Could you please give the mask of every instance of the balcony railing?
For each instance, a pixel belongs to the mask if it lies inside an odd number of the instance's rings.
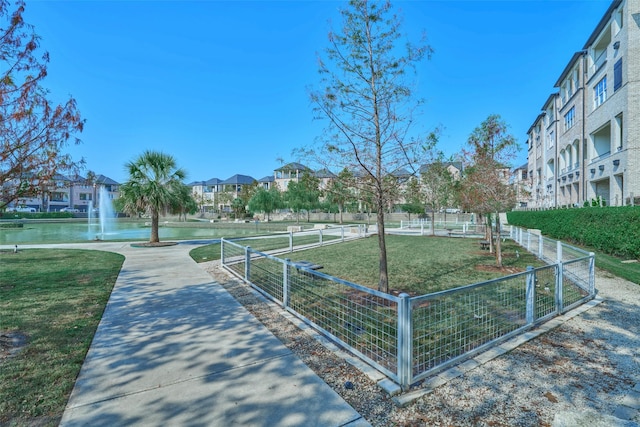
[[[593,163],[599,161],[608,157],[612,154],[610,153],[612,152],[608,151],[604,153],[603,153],[598,156],[591,159],[591,163]]]

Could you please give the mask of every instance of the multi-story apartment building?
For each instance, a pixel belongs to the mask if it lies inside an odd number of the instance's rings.
[[[580,206],[595,200],[614,206],[638,204],[640,191],[640,83],[640,0],[614,0],[590,36],[582,49],[574,54],[555,83],[556,92],[550,95],[528,132],[528,178],[532,193],[527,207],[540,208],[570,206]]]

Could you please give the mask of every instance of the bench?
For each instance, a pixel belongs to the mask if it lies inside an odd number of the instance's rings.
[[[445,230],[447,231],[448,235],[448,237],[451,237],[453,232],[453,229],[451,228],[446,228]]]
[[[490,242],[487,240],[483,240],[479,241],[480,246],[482,250],[488,250],[490,246]]]

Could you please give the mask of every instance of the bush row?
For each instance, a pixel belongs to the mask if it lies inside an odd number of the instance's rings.
[[[530,211],[514,211],[507,214],[509,224],[526,228],[540,229],[543,234],[553,238],[580,245],[587,246],[604,253],[630,259],[640,259],[640,206],[626,207],[598,207],[564,210]]]
[[[0,219],[14,220],[19,219],[51,219],[70,218],[74,217],[72,213],[62,212],[38,212],[34,213],[26,212],[18,212],[9,211],[5,212],[0,212]]]

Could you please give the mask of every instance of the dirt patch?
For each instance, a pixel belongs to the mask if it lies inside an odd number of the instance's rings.
[[[0,362],[1,362],[10,357],[12,357],[19,353],[21,349],[25,347],[28,342],[28,336],[20,331],[0,331]]]

